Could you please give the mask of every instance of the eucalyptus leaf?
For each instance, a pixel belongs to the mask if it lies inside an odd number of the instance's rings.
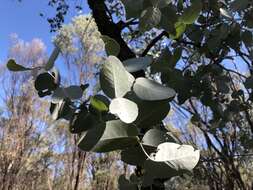
[[[133,145],[137,144],[138,136],[137,138],[138,133],[137,128],[133,126],[128,125],[124,123],[119,120],[114,120],[106,122],[106,125],[104,124],[97,125],[97,126],[87,131],[87,133],[83,135],[79,141],[78,145],[81,149],[85,151],[102,152],[106,152],[115,150],[122,149],[133,146]]]
[[[132,83],[134,82],[134,77],[129,73],[128,73],[119,59],[113,56],[109,56],[104,63],[100,72],[100,84],[103,91],[108,97],[112,98],[119,97],[123,97],[127,92],[131,90]]]
[[[107,112],[109,110],[109,106],[110,102],[109,101],[105,96],[101,95],[96,95],[92,97],[91,98],[90,103],[92,107],[100,112]]]
[[[99,118],[98,118],[94,115],[90,113],[89,113],[87,109],[83,109],[78,113],[74,114],[72,118],[71,119],[69,126],[69,129],[71,133],[76,133],[80,134],[82,132],[92,129],[94,126],[99,125]]]
[[[136,145],[138,146],[135,146],[125,149],[121,151],[121,160],[126,163],[132,165],[137,166],[144,166],[144,164],[147,159],[147,157],[141,148],[140,145]],[[155,151],[157,147],[154,147],[142,145],[145,147],[145,151],[149,154],[150,154]]]
[[[52,118],[54,120],[62,119],[61,118],[67,119],[70,117],[66,117],[71,115],[73,111],[70,106],[70,101],[66,100],[62,100],[60,101],[56,104],[51,103],[51,106],[54,106],[51,108],[51,112]]]
[[[152,63],[153,59],[151,56],[144,56],[146,57],[133,58],[123,61],[123,64],[127,71],[130,72],[135,72],[140,70],[144,70],[145,69]]]
[[[170,38],[173,39],[177,39],[184,33],[186,28],[186,24],[182,22],[179,22],[179,21],[175,23],[174,26],[175,30],[175,34],[171,33],[170,34]]]
[[[131,123],[135,121],[138,115],[138,109],[137,104],[125,98],[116,98],[112,100],[110,105],[109,108],[110,112],[113,114],[117,115],[120,119],[122,121],[126,123]]]
[[[202,4],[200,0],[192,0],[191,2],[191,6],[187,7],[184,11],[181,17],[180,16],[180,21],[185,24],[191,24],[195,22],[195,21],[198,17],[202,9]]]
[[[151,101],[162,100],[167,100],[171,99],[175,97],[176,93],[172,88],[166,87],[154,81],[144,78],[137,78],[134,84],[133,89],[133,90],[138,97],[143,100]]]
[[[139,24],[140,31],[143,32],[147,31],[155,27],[160,23],[161,17],[161,11],[156,7],[148,7],[148,8],[144,10],[141,14]]]
[[[72,100],[80,99],[83,95],[83,90],[80,86],[74,85],[72,85],[68,87],[59,87],[55,90],[54,91],[52,95],[51,100],[54,103],[56,103],[63,99],[68,98]]]
[[[151,129],[149,130],[145,133],[145,134],[142,139],[142,144],[146,146],[154,147],[158,147],[159,144],[166,142],[175,142],[174,138],[170,137],[166,132],[156,129]]]
[[[144,0],[121,0],[124,5],[126,14],[126,19],[135,18],[139,17],[143,9],[143,4]]]
[[[174,34],[175,36],[176,31],[174,26],[177,21],[178,21],[178,17],[176,9],[174,6],[169,5],[169,6],[164,7],[166,8],[161,9],[162,17],[161,15],[161,20],[159,24],[159,28],[160,27],[166,31],[170,34]]]
[[[236,11],[241,11],[247,8],[249,4],[249,0],[234,0],[233,2],[232,0],[231,7],[232,9]]]
[[[101,37],[104,42],[105,46],[105,49],[108,56],[111,55],[117,56],[119,54],[120,50],[120,46],[117,41],[110,37],[105,35],[102,35]]]
[[[199,160],[200,156],[200,151],[198,150],[194,150],[193,146],[187,145],[181,145],[174,143],[167,142],[159,145],[158,144],[157,152],[155,153],[145,162],[144,167],[146,169],[147,173],[145,177],[152,178],[168,178],[179,175],[186,171],[191,171],[197,164]]]
[[[140,128],[146,128],[146,129],[154,125],[159,124],[160,124],[163,119],[167,116],[170,109],[170,104],[169,106],[168,100],[156,101],[146,101],[139,99],[136,95],[132,93],[128,93],[126,96],[128,99],[136,103],[138,107],[138,116],[134,123],[134,124]]]
[[[197,164],[199,160],[200,156],[200,151],[198,150],[194,150],[193,146],[187,145],[181,145],[174,143],[168,142],[164,142],[166,143],[159,144],[157,148],[158,151],[156,152],[154,157],[152,160],[156,162],[165,162],[172,168],[178,171],[179,170],[192,170]]]

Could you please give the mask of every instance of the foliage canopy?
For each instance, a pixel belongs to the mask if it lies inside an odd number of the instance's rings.
[[[158,178],[161,183],[170,178],[191,170],[197,165],[201,153],[189,145],[182,145],[166,128],[162,121],[168,114],[170,110],[170,104],[182,107],[183,111],[192,114],[192,123],[196,124],[202,132],[210,149],[214,150],[223,161],[234,165],[233,157],[238,153],[250,152],[241,140],[237,141],[240,136],[246,136],[248,140],[246,144],[252,142],[253,122],[251,118],[252,94],[253,85],[252,74],[253,44],[253,2],[249,0],[220,1],[210,0],[205,1],[193,0],[186,1],[156,0],[136,0],[108,1],[100,0],[96,1],[88,0],[89,5],[100,36],[105,45],[105,56],[102,66],[99,70],[99,80],[101,91],[90,98],[84,99],[83,94],[88,84],[82,84],[74,86],[62,87],[58,78],[59,74],[51,70],[54,61],[61,49],[58,45],[46,65],[40,68],[45,71],[35,79],[35,87],[40,97],[51,95],[53,100],[50,109],[55,119],[63,118],[69,120],[70,126],[70,132],[80,134],[79,148],[85,151],[105,152],[116,150],[121,150],[122,160],[129,164],[139,166],[145,170],[144,174],[140,174],[138,182],[119,178],[120,188],[155,186]],[[9,60],[7,67],[12,71],[34,70],[17,64],[14,60]],[[240,134],[231,140],[231,136],[220,143],[220,136],[230,133],[235,133],[239,130]],[[239,188],[247,189],[240,178],[234,178]],[[201,113],[200,108],[206,109],[208,117]],[[218,145],[213,144],[210,136],[216,140]],[[227,158],[232,158],[231,163]],[[232,167],[231,172],[236,172]],[[242,126],[241,121],[246,122]]]

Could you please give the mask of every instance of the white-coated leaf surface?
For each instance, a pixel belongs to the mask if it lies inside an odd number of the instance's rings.
[[[138,115],[138,109],[137,104],[125,98],[116,98],[112,100],[110,105],[109,108],[110,112],[113,114],[117,115],[120,119],[122,121],[126,123],[131,123],[135,121]]]
[[[112,98],[119,97],[123,97],[127,92],[131,90],[132,83],[134,82],[134,78],[131,74],[127,72],[122,63],[117,57],[113,56],[109,56],[106,60],[102,67],[100,74],[100,84],[103,91],[108,97]]]
[[[199,160],[200,156],[200,151],[198,150],[194,150],[193,146],[187,145],[181,145],[174,143],[168,142],[166,142],[159,145],[158,144],[157,152],[152,160],[156,162],[165,162],[171,167],[177,170],[192,170],[197,164]]]

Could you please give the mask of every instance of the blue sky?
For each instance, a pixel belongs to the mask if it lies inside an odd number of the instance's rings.
[[[47,22],[46,18],[43,18],[38,14],[42,12],[45,16],[45,17],[54,15],[55,9],[47,5],[49,0],[22,0],[22,2],[18,2],[18,0],[1,0],[0,9],[0,21],[1,25],[0,34],[0,62],[1,64],[5,62],[7,58],[7,54],[10,43],[10,35],[14,33],[18,34],[19,38],[25,41],[30,41],[34,38],[40,38],[44,42],[47,47],[47,51],[50,52],[52,51],[53,47],[51,43],[51,40],[54,33],[50,33],[50,28]],[[82,5],[84,5],[83,13],[88,13],[89,11],[86,0],[83,1],[77,0],[78,1],[70,0],[72,7],[67,17],[66,18],[66,22],[69,22],[71,18],[77,14],[73,7],[78,3],[82,2]]]

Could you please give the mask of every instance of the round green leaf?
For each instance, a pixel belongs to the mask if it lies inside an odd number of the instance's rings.
[[[144,78],[137,78],[134,84],[133,89],[133,90],[138,97],[143,100],[151,101],[171,99],[175,97],[176,93],[172,88],[166,87],[154,81]]]
[[[137,104],[138,108],[139,111],[138,116],[134,123],[135,123],[135,125],[141,128],[148,128],[154,125],[158,124],[167,116],[170,109],[170,104],[169,106],[168,100],[156,101],[144,101],[140,99],[134,94],[128,93],[126,96],[126,98],[130,99],[130,100],[135,102]]]
[[[192,0],[191,2],[191,6],[186,8],[183,13],[181,17],[180,16],[180,21],[185,24],[191,24],[195,22],[195,21],[198,17],[202,9],[202,4],[200,0]]]
[[[131,123],[135,121],[138,115],[138,109],[137,104],[125,98],[116,98],[112,100],[110,105],[109,108],[110,112],[113,114],[117,115],[120,119],[122,121],[126,123]]]
[[[127,71],[130,72],[135,72],[140,70],[144,70],[145,69],[152,63],[153,59],[151,56],[144,56],[146,57],[132,58],[124,61],[123,64]]]
[[[137,144],[138,136],[137,138],[138,132],[138,131],[136,127],[127,125],[119,120],[114,120],[106,122],[106,127],[103,123],[87,131],[87,133],[82,136],[78,144],[79,148],[86,151],[102,152],[106,152],[115,150],[122,149],[133,146],[133,145]]]
[[[126,19],[135,18],[139,17],[142,11],[143,7],[143,1],[145,0],[121,0],[124,5],[126,14]]]
[[[78,142],[78,146],[81,150],[86,151],[91,151],[99,141],[103,135],[106,127],[106,124],[103,122],[98,122],[97,125],[94,126],[90,129],[85,132],[84,133]]]
[[[174,33],[170,33],[170,38],[173,39],[177,39],[184,33],[186,28],[186,24],[182,22],[176,22],[174,25],[175,31],[175,35]]]
[[[102,35],[102,37],[101,37],[104,42],[105,46],[105,49],[108,56],[111,55],[117,56],[119,54],[120,50],[120,46],[117,42],[117,41],[112,38],[108,37],[110,36]]]
[[[139,27],[141,32],[144,32],[149,30],[156,26],[160,23],[161,17],[161,11],[156,7],[148,7],[148,8],[144,10],[141,14],[140,20],[139,23]]]
[[[198,150],[194,150],[193,146],[187,145],[178,145],[180,144],[166,142],[159,145],[157,149],[158,150],[151,158],[146,161],[145,162],[144,167],[147,172],[144,177],[151,179],[158,178],[168,178],[182,174],[185,171],[191,171],[197,164],[199,160],[200,155],[200,151]]]
[[[152,147],[156,147],[160,144],[166,142],[175,142],[175,140],[165,132],[162,131],[157,129],[151,129],[147,131],[144,136],[142,140],[142,144],[148,146]]]
[[[134,79],[134,78],[131,74],[127,72],[120,60],[117,57],[113,56],[109,56],[104,63],[100,72],[100,84],[103,91],[108,97],[112,98],[119,97],[123,97],[129,90],[130,92]]]
[[[96,95],[92,97],[90,101],[91,106],[100,112],[106,112],[110,109],[108,108],[110,103],[108,99],[105,96],[101,95]]]
[[[80,133],[84,131],[86,131],[90,129],[99,124],[99,121],[97,117],[96,119],[96,116],[90,113],[89,113],[87,109],[83,109],[85,110],[80,110],[82,111],[78,113],[73,116],[71,120],[69,125],[69,129],[71,133]]]

